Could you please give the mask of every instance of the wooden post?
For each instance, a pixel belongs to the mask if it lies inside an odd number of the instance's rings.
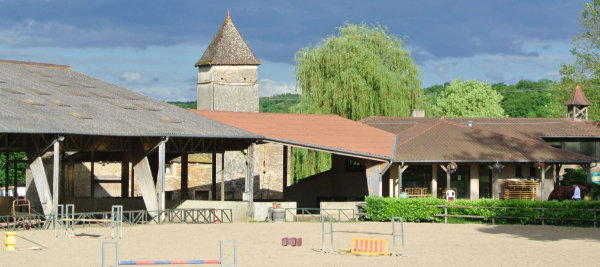
[[[398,194],[402,192],[403,192],[403,172],[410,166],[408,165],[402,165],[404,166],[399,166],[399,176],[398,185],[398,189],[396,190]]]
[[[131,176],[130,187],[131,192],[130,196],[133,197],[135,197],[135,169],[133,166],[131,169]]]
[[[53,203],[52,204],[53,212],[56,216],[59,200],[59,177],[60,155],[60,144],[58,140],[55,140],[53,146],[54,146],[53,161],[53,180],[52,185],[53,189],[52,196]],[[15,180],[15,189],[16,187],[16,178]]]
[[[285,199],[285,193],[288,186],[288,181],[287,179],[288,175],[287,176],[288,170],[288,146],[283,146],[283,167],[282,180],[283,184],[282,191],[282,199]]]
[[[61,180],[59,192],[60,192],[60,196],[62,199],[66,199],[68,195],[67,187],[68,185],[68,180],[66,176],[68,175],[66,165],[67,167],[66,154],[63,148],[63,151],[61,151],[61,158],[62,158],[60,170],[60,174]]]
[[[4,153],[5,157],[5,162],[4,166],[5,174],[5,196],[8,197],[9,187],[9,152],[6,152]]]
[[[188,184],[189,174],[188,170],[189,160],[188,154],[182,154],[181,157],[181,183],[180,196],[181,194],[180,200],[184,200],[188,199]],[[214,194],[214,189],[212,193]],[[214,182],[213,185],[214,187]]]
[[[68,195],[72,198],[74,197],[74,193],[75,191],[74,186],[75,166],[73,160],[71,159],[68,164],[68,176],[69,192],[70,194]]]
[[[244,191],[244,195],[243,200],[249,202],[253,202],[253,154],[254,148],[252,143],[247,149],[246,157],[246,175]]]
[[[211,189],[213,200],[215,200],[217,199],[216,190],[216,185],[217,165],[217,159],[216,152],[213,152],[212,154],[211,169]],[[221,184],[221,188],[223,185],[224,184]]]
[[[94,187],[95,183],[94,165],[94,152],[95,148],[92,149],[90,156],[90,165],[91,163],[90,172],[90,197],[93,198],[94,198]]]
[[[549,166],[545,166],[541,167],[541,183],[540,188],[541,195],[541,199],[543,202],[545,198],[544,195],[545,175],[546,171],[547,171],[553,166],[551,165]]]
[[[17,186],[18,184],[17,174],[18,172],[16,160],[16,156],[17,155],[13,154],[12,164],[13,174],[12,181],[13,179],[13,196],[14,198],[18,198]]]
[[[451,177],[447,170],[446,166],[442,165],[439,166],[444,170],[444,171],[446,174],[446,189],[449,189],[451,186]]]
[[[432,172],[431,189],[432,195],[437,198],[437,186],[438,188],[437,181],[437,166],[436,164],[432,164]]]
[[[492,197],[493,199],[497,199],[501,198],[499,196],[500,196],[500,192],[498,192],[498,196],[499,197],[494,197],[494,185],[497,181],[498,183],[499,174],[498,172],[494,172],[494,178],[492,180],[491,185],[492,189],[491,191]]]
[[[166,146],[166,142],[168,139],[164,138],[166,139],[161,140],[159,144],[158,151],[159,153],[158,158],[158,173],[157,177],[159,185],[159,203],[158,203],[160,211],[164,211],[166,207],[165,204],[165,186],[166,188],[165,179],[165,158]]]
[[[221,153],[221,189],[220,187],[221,196],[220,200],[223,201],[225,201],[225,174],[224,170],[225,166],[224,159],[225,161],[225,155],[224,157],[225,152]]]
[[[124,198],[128,198],[129,196],[129,161],[128,157],[127,152],[122,152],[121,169],[121,197]]]

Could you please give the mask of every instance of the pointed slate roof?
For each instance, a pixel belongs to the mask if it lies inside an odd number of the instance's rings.
[[[575,89],[573,91],[569,99],[563,103],[565,106],[569,106],[573,105],[580,106],[590,106],[591,102],[586,98],[581,89],[579,85],[577,85]]]
[[[262,63],[255,57],[229,16],[229,11],[227,17],[200,59],[195,65],[197,67],[211,65],[259,65]]]

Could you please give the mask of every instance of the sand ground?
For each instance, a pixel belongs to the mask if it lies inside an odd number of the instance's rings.
[[[219,240],[237,240],[238,266],[473,266],[600,266],[600,229],[544,226],[457,224],[404,223],[406,251],[407,257],[338,255],[321,253],[321,223],[234,223],[230,224],[189,224],[143,225],[123,228],[123,238],[118,240],[120,260],[162,260],[219,259]],[[101,242],[114,241],[109,239],[55,238],[53,230],[17,231],[17,234],[45,245],[48,249],[33,251],[0,252],[0,266],[101,266]],[[334,230],[341,231],[391,232],[391,223],[362,222],[358,223],[334,223]],[[350,248],[350,238],[387,238],[391,244],[391,236],[355,233],[334,233],[334,245],[336,249]],[[281,237],[303,237],[302,247],[281,246]],[[96,227],[76,228],[74,232],[109,234],[109,229]],[[17,248],[36,246],[18,237]],[[114,255],[107,255],[106,261],[114,260]],[[230,251],[225,250],[227,256],[231,256]]]

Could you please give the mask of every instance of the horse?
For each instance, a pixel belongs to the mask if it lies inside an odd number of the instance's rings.
[[[575,184],[574,185],[568,186],[556,186],[554,190],[549,194],[548,200],[556,200],[560,202],[561,201],[567,199],[565,200],[569,200],[572,198],[576,186],[580,188],[580,192],[582,197],[585,193],[589,192],[591,185],[584,186]]]

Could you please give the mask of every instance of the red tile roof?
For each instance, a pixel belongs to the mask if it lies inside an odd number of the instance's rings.
[[[546,162],[583,163],[594,162],[594,159],[583,155],[566,151],[552,147],[539,138],[528,138],[531,136],[553,127],[560,128],[563,124],[554,124],[539,131],[539,125],[529,125],[509,123],[501,125],[502,119],[472,119],[472,127],[468,127],[466,119],[412,118],[382,117],[370,117],[360,121],[369,125],[395,133],[398,137],[395,153],[394,161],[417,162],[446,162],[450,161],[467,162],[535,162],[539,161]],[[486,127],[496,129],[511,129],[506,131],[509,135],[486,129]],[[487,120],[498,124],[483,124]],[[529,131],[522,132],[523,128]],[[480,122],[485,126],[480,127]]]
[[[572,105],[585,106],[590,106],[591,102],[586,98],[581,89],[579,85],[577,85],[575,89],[573,91],[569,99],[563,103],[566,106]]]
[[[391,158],[395,139],[395,135],[379,129],[335,115],[299,114],[264,113],[237,112],[193,110],[193,112],[220,122],[263,136],[267,140],[294,145],[340,153],[349,154],[356,156],[388,160]]]

